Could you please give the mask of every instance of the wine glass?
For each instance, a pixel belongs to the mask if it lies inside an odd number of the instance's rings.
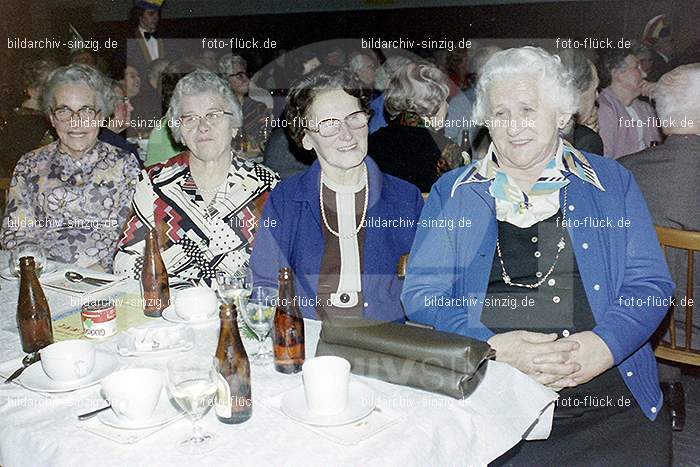
[[[41,276],[46,261],[44,252],[40,245],[32,242],[24,242],[12,250],[10,254],[9,267],[11,274],[16,277],[19,277],[20,273],[20,258],[28,256],[34,257],[35,269],[37,277]]]
[[[214,448],[212,441],[216,438],[215,434],[203,431],[199,421],[212,408],[217,390],[218,373],[215,368],[213,356],[204,354],[197,354],[183,358],[179,357],[171,360],[167,364],[167,379],[169,391],[178,404],[193,422],[193,432],[179,443],[181,450],[189,454],[199,454],[207,452]]]
[[[217,272],[216,276],[218,287],[218,293],[222,302],[231,305],[236,305],[237,310],[244,308],[248,295],[249,297],[253,281],[252,272],[249,268],[244,267],[232,274],[221,271]]]
[[[258,340],[258,347],[256,353],[252,358],[252,363],[256,365],[264,365],[270,363],[272,359],[272,353],[266,350],[264,343],[270,333],[273,319],[278,300],[278,289],[271,287],[253,287],[246,305],[241,311],[245,323],[255,334]]]

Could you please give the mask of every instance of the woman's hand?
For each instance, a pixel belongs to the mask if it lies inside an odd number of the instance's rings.
[[[550,385],[564,378],[570,378],[582,369],[580,364],[571,361],[572,353],[580,348],[580,344],[574,340],[557,340],[557,333],[547,334],[518,330],[495,335],[487,341],[496,351],[496,360],[507,363],[525,373],[543,385]]]
[[[641,95],[649,98],[650,99],[654,99],[655,95],[656,87],[657,83],[655,82],[648,82],[650,81],[643,80],[641,83]]]
[[[572,387],[586,383],[607,370],[613,366],[614,360],[612,354],[604,341],[596,334],[591,331],[584,331],[584,332],[573,334],[564,339],[561,339],[557,342],[564,342],[579,343],[578,349],[570,352],[570,362],[580,365],[580,369],[568,377],[555,382],[549,386],[556,390],[566,387]],[[535,363],[544,359],[541,357],[536,357]]]

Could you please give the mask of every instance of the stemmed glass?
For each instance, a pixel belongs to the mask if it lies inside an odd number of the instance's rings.
[[[192,356],[170,360],[167,364],[167,385],[170,392],[179,405],[192,421],[193,429],[192,434],[179,442],[181,450],[189,454],[200,454],[210,451],[215,447],[212,442],[217,436],[212,433],[203,431],[199,421],[212,408],[217,390],[218,373],[215,368],[213,355],[197,354]]]
[[[270,363],[272,359],[272,353],[266,350],[264,343],[271,330],[274,315],[278,300],[278,289],[270,287],[253,287],[247,303],[241,312],[245,323],[255,334],[258,340],[258,346],[256,354],[252,357],[251,362],[256,365],[264,365]]]
[[[28,256],[34,257],[36,276],[40,276],[44,268],[46,261],[44,252],[40,245],[32,242],[24,242],[12,250],[10,254],[9,268],[12,275],[19,278],[20,272],[20,258]]]
[[[252,276],[252,272],[249,268],[245,267],[240,269],[233,274],[229,274],[221,271],[217,273],[216,277],[218,286],[218,293],[221,300],[225,303],[231,305],[236,305],[237,310],[242,310],[244,307],[251,290],[253,281]]]

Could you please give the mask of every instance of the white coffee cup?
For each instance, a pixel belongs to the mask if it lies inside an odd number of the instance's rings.
[[[217,300],[215,292],[211,289],[206,287],[194,287],[183,289],[176,292],[174,304],[176,313],[181,319],[191,321],[198,321],[205,320],[217,307]]]
[[[52,344],[40,350],[41,364],[44,371],[51,379],[61,382],[68,382],[80,379],[88,375],[93,370],[95,362],[95,348],[92,342],[81,340],[67,340]]]
[[[351,364],[345,359],[334,356],[321,356],[307,360],[302,367],[302,373],[306,402],[310,412],[319,415],[334,415],[343,412],[347,406]]]
[[[163,385],[163,376],[160,371],[146,368],[132,368],[118,371],[106,377],[101,383],[102,392],[106,400],[108,400],[114,413],[119,417],[129,421],[145,421],[151,417],[159,401]]]

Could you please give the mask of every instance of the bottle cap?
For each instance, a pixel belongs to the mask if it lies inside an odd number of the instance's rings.
[[[33,256],[24,256],[19,259],[20,267],[28,268],[35,268],[35,260]]]

